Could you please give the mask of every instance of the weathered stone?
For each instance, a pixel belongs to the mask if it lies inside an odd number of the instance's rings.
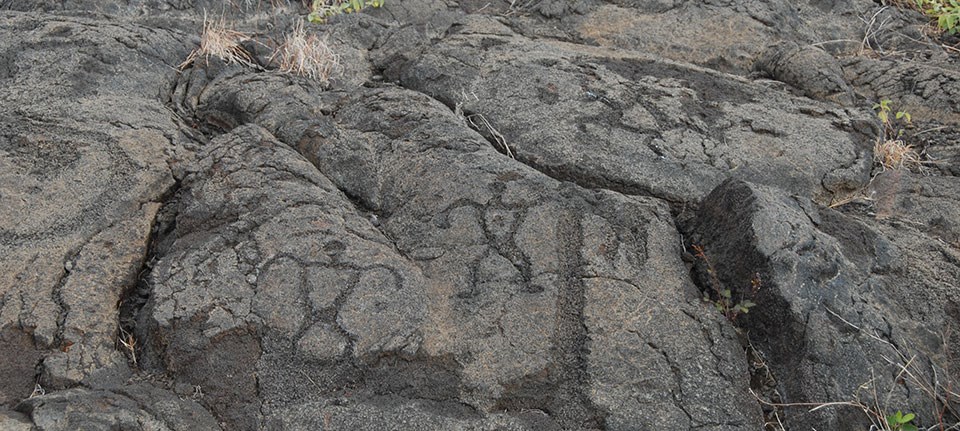
[[[777,80],[791,85],[810,98],[832,101],[841,105],[852,105],[854,100],[852,90],[845,80],[842,70],[837,60],[822,49],[810,46],[801,48],[796,43],[788,43],[771,46],[754,65],[755,69]]]
[[[335,279],[351,280],[342,302],[334,300],[336,322],[351,339],[354,358],[398,355],[404,368],[437,367],[449,378],[427,380],[406,395],[411,400],[424,398],[465,403],[477,413],[538,409],[548,412],[553,423],[565,428],[606,425],[618,430],[643,424],[671,427],[740,427],[756,421],[756,409],[743,402],[745,369],[737,365],[717,374],[719,363],[735,364],[723,358],[737,355],[732,333],[708,312],[701,318],[690,317],[706,311],[685,274],[679,259],[678,240],[666,208],[655,201],[589,191],[558,182],[500,155],[445,107],[408,91],[386,88],[351,97],[335,106],[336,117],[319,116],[276,131],[282,140],[292,143],[347,195],[378,214],[379,231],[394,244],[405,264],[391,270],[357,271],[353,260],[376,252],[338,242],[335,262],[351,270]],[[273,78],[254,81],[227,79],[201,96],[196,110],[211,115],[234,112],[233,123],[244,118],[268,126],[306,108],[302,102],[260,105],[253,113],[244,108],[260,94],[283,92],[290,84]],[[623,330],[605,329],[614,324],[608,314],[594,311],[635,304],[630,311],[653,313],[666,303],[680,303],[688,310],[658,316],[680,331],[669,340],[654,341],[644,332],[657,323],[649,319],[615,323]],[[370,342],[359,336],[370,328],[404,328],[384,321],[411,307],[411,297],[426,304],[417,340],[390,332],[372,332]],[[364,366],[367,383],[356,388],[361,400],[395,384],[382,360]],[[321,377],[318,389],[327,394],[333,387],[326,381],[347,378],[335,365],[299,371]],[[661,364],[647,370],[648,355],[624,355],[625,346],[612,348],[610,338],[632,338],[638,349],[648,349]],[[646,370],[651,377],[609,381],[607,376],[621,369]],[[704,360],[704,365],[677,375],[675,360]],[[635,409],[671,410],[675,415],[636,418]],[[646,398],[629,405],[636,393],[673,392],[671,398]],[[714,401],[710,409],[688,404],[699,395]],[[594,230],[610,232],[605,243],[593,243]],[[702,356],[715,341],[725,343],[729,348],[714,348],[714,355]],[[400,281],[415,283],[402,285],[403,296],[390,297]],[[664,284],[661,277],[668,272],[677,283]],[[373,388],[372,374],[386,381]],[[610,288],[620,292],[613,299],[606,295]],[[230,160],[262,160],[248,155]],[[651,258],[665,254],[676,257],[666,260]],[[585,266],[589,255],[598,267]],[[418,250],[437,250],[426,257]],[[397,321],[416,322],[411,315]]]
[[[31,422],[28,417],[19,412],[4,410],[0,410],[0,428],[11,431],[31,431],[33,427]]]
[[[721,73],[640,54],[551,41],[540,41],[488,31],[480,18],[467,21],[441,43],[397,53],[383,60],[387,76],[460,109],[489,140],[503,140],[518,159],[554,177],[591,187],[609,188],[627,193],[650,194],[674,202],[699,200],[728,176],[772,185],[829,203],[834,195],[862,188],[870,177],[869,149],[877,131],[866,126],[869,117],[862,112],[841,109],[798,98]]]
[[[131,385],[118,392],[75,388],[24,400],[17,408],[28,416],[37,430],[45,431],[134,429],[139,430],[216,430],[221,429],[212,416],[194,401],[181,399],[170,393],[145,385]]]
[[[3,90],[0,94],[3,131],[0,135],[0,224],[0,326],[22,352],[17,359],[0,361],[3,373],[31,376],[43,357],[43,386],[49,389],[69,387],[102,370],[111,374],[128,372],[126,359],[116,348],[118,334],[117,307],[124,291],[134,286],[143,261],[153,218],[161,198],[175,183],[166,162],[175,149],[171,141],[179,136],[178,128],[158,99],[157,93],[169,80],[164,59],[185,53],[185,47],[173,35],[134,25],[113,24],[67,17],[55,18],[5,12],[0,24],[0,52],[4,52]],[[29,395],[32,389],[15,377],[0,384],[16,386],[5,403]],[[16,331],[33,336],[29,344]]]
[[[296,2],[142,2],[5,0],[0,9],[0,411],[0,429],[399,429],[506,430],[756,429],[780,420],[787,429],[864,429],[895,410],[916,413],[918,428],[956,426],[960,349],[960,247],[955,53],[950,37],[924,33],[921,13],[869,0],[577,1],[395,0],[304,29],[328,44],[340,60],[328,82],[280,73],[275,49],[310,6]],[[227,28],[253,36],[239,44],[251,64],[239,64],[204,55],[184,64],[205,26],[222,21]],[[874,143],[895,137],[912,146],[921,162],[896,171],[874,163]],[[885,128],[870,108],[883,99],[913,116]],[[718,297],[726,287],[736,299],[752,298],[758,305],[735,314]],[[778,403],[852,401],[867,403],[863,408],[774,406]]]
[[[923,391],[928,379],[941,378],[946,388],[952,384],[951,370],[958,366],[950,358],[952,329],[957,323],[953,295],[960,280],[960,271],[948,262],[955,261],[955,253],[917,249],[916,239],[911,240],[870,219],[847,216],[828,209],[818,210],[803,198],[788,196],[777,190],[737,181],[727,181],[706,198],[695,225],[693,240],[702,245],[715,265],[720,282],[737,295],[750,295],[751,280],[762,280],[762,286],[753,296],[757,304],[742,320],[753,344],[766,355],[768,366],[778,381],[779,396],[786,403],[860,402],[877,414],[897,410],[917,412],[920,424],[938,421],[929,412],[938,411],[941,402]],[[805,428],[860,429],[876,419],[854,408],[806,412],[807,408],[789,409],[787,421]],[[921,363],[914,363],[916,357],[927,358]]]

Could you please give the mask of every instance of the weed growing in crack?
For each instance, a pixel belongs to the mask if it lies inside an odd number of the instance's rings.
[[[894,170],[912,166],[920,166],[921,162],[920,157],[912,145],[906,144],[902,138],[907,128],[912,127],[912,116],[907,112],[902,110],[894,111],[890,99],[885,99],[872,106],[883,126],[883,134],[877,140],[874,147],[874,160],[885,170],[890,169]]]
[[[137,342],[133,334],[127,331],[123,328],[120,328],[118,336],[118,344],[123,350],[133,367],[136,368],[138,364],[136,353]]]
[[[516,158],[505,138],[482,114],[476,113],[465,113],[463,109],[464,101],[455,103],[454,114],[465,122],[467,126],[478,132],[493,143],[495,141],[497,147],[502,148],[505,154],[512,158]],[[468,96],[464,92],[461,96],[463,100],[468,100]],[[474,93],[472,95],[475,101],[479,101],[479,99]]]
[[[915,10],[931,20],[930,24],[925,26],[923,33],[929,37],[946,39],[943,35],[957,36],[960,29],[960,0],[884,0],[883,3],[892,5],[902,9],[908,9]],[[960,54],[955,38],[951,37],[952,41],[948,43],[940,43],[940,47],[944,49],[946,53]]]
[[[853,407],[862,410],[872,424],[870,430],[891,431],[905,431],[909,430],[916,431],[916,427],[910,423],[914,418],[910,417],[906,424],[899,423],[900,428],[894,428],[887,419],[895,415],[885,416],[882,408],[876,404],[871,405],[861,401],[858,394],[853,400],[847,401],[830,402],[792,403],[771,403],[760,398],[751,388],[750,391],[760,403],[766,405],[778,408],[791,407],[800,407],[809,408],[808,412],[812,412],[822,409],[840,407]],[[772,427],[778,430],[786,430],[781,422],[778,422],[779,427]],[[874,381],[872,379],[860,387],[867,387]],[[908,415],[902,415],[900,419],[903,420]],[[904,425],[909,426],[913,426],[913,428],[903,428]]]
[[[735,301],[733,298],[733,292],[729,289],[724,287],[717,276],[716,270],[712,263],[705,253],[703,246],[694,244],[692,247],[695,252],[695,257],[699,259],[704,265],[707,273],[708,283],[710,287],[710,291],[705,292],[703,300],[714,304],[715,308],[729,320],[734,323],[739,315],[748,313],[750,309],[756,305],[751,299],[747,298],[741,293],[739,300]],[[751,279],[750,298],[758,293],[762,285],[762,281],[758,273]]]
[[[891,431],[917,431],[918,429],[916,425],[910,424],[916,416],[912,413],[903,414],[899,409],[895,414],[889,415],[886,416],[887,425]]]
[[[275,50],[268,62],[275,64],[280,72],[307,77],[326,85],[332,77],[341,72],[340,57],[330,47],[325,40],[314,34],[308,34],[302,23],[298,21],[290,33],[286,34],[283,41]],[[200,59],[218,58],[228,64],[238,64],[260,70],[265,70],[240,43],[253,40],[248,34],[239,31],[228,29],[225,19],[209,20],[205,16],[199,47],[193,50],[179,66],[182,71]]]
[[[509,4],[509,10],[504,14],[505,16],[518,15],[522,15],[527,14],[531,11],[538,7],[542,0],[506,0]]]
[[[38,396],[42,396],[46,394],[46,390],[43,387],[40,382],[40,378],[38,377],[33,390],[29,396],[26,398],[33,398]]]
[[[889,115],[893,112],[892,105],[892,101],[888,99],[883,99],[872,107],[877,111],[877,115],[885,127],[885,131],[889,137],[895,135],[898,139],[904,132],[903,127],[907,127],[911,125],[912,121],[911,115],[905,111],[896,111],[893,118],[898,121],[903,121],[904,124],[895,124]]]

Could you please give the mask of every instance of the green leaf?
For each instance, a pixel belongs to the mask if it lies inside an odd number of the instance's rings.
[[[918,427],[914,425],[910,424],[905,424],[900,428],[904,431],[918,431]]]
[[[911,421],[915,418],[915,414],[911,413],[909,413],[907,414],[902,416],[901,419],[901,423],[906,423]]]
[[[945,15],[940,18],[946,17],[946,24],[944,28],[953,34],[957,29],[958,20],[960,20],[960,16],[954,15]]]
[[[888,415],[886,418],[889,426],[893,427],[899,424],[902,417],[902,412],[898,411],[894,414]]]
[[[721,295],[722,297],[727,299],[731,298],[732,294],[730,289],[725,289],[721,291]]]

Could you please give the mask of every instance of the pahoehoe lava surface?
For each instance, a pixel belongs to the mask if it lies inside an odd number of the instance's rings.
[[[300,2],[148,2],[0,0],[0,430],[426,430],[868,429],[896,411],[915,413],[917,426],[947,428],[960,422],[960,115],[960,63],[953,36],[930,34],[920,13],[867,1],[486,1],[396,0],[305,28],[334,52],[339,63],[325,82],[283,72],[271,52],[308,12]],[[886,99],[913,117],[901,136],[921,161],[898,169],[878,163],[875,143],[890,135],[871,107]],[[227,27],[249,36],[241,63],[206,56],[184,62],[201,41],[202,28],[221,19]],[[746,313],[731,308],[746,299],[754,303]]]

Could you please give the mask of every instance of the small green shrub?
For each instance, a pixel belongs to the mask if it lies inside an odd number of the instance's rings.
[[[883,126],[883,135],[878,138],[874,148],[874,159],[885,170],[890,169],[897,170],[905,167],[922,165],[921,158],[912,145],[907,144],[902,138],[906,129],[912,126],[912,116],[906,111],[902,110],[894,111],[892,102],[887,98],[872,106]]]
[[[380,7],[384,4],[384,0],[313,0],[311,7],[311,11],[307,18],[309,22],[319,23],[323,23],[330,17],[347,13],[356,13],[367,7],[372,7],[376,8]]]
[[[915,0],[916,7],[923,13],[928,16],[937,20],[937,26],[942,30],[954,35],[960,28],[960,0]]]
[[[904,129],[912,125],[912,116],[906,111],[899,111],[893,112],[892,101],[888,99],[883,99],[872,107],[877,112],[877,116],[884,126],[887,139],[898,139],[904,134]],[[894,118],[890,118],[890,113],[894,113]]]
[[[729,289],[724,287],[716,275],[716,270],[709,258],[706,255],[703,247],[695,244],[691,246],[695,252],[695,256],[702,261],[705,266],[708,278],[708,282],[712,291],[713,295],[708,292],[704,292],[704,301],[713,304],[717,310],[733,323],[739,315],[748,313],[756,304],[748,298],[743,298],[742,293],[740,300],[736,301],[733,297],[733,292]],[[762,283],[759,274],[755,274],[751,281],[750,295],[753,296],[759,291]]]
[[[910,423],[916,416],[912,413],[903,414],[899,409],[895,414],[886,416],[887,424],[891,431],[917,431],[918,427]]]

